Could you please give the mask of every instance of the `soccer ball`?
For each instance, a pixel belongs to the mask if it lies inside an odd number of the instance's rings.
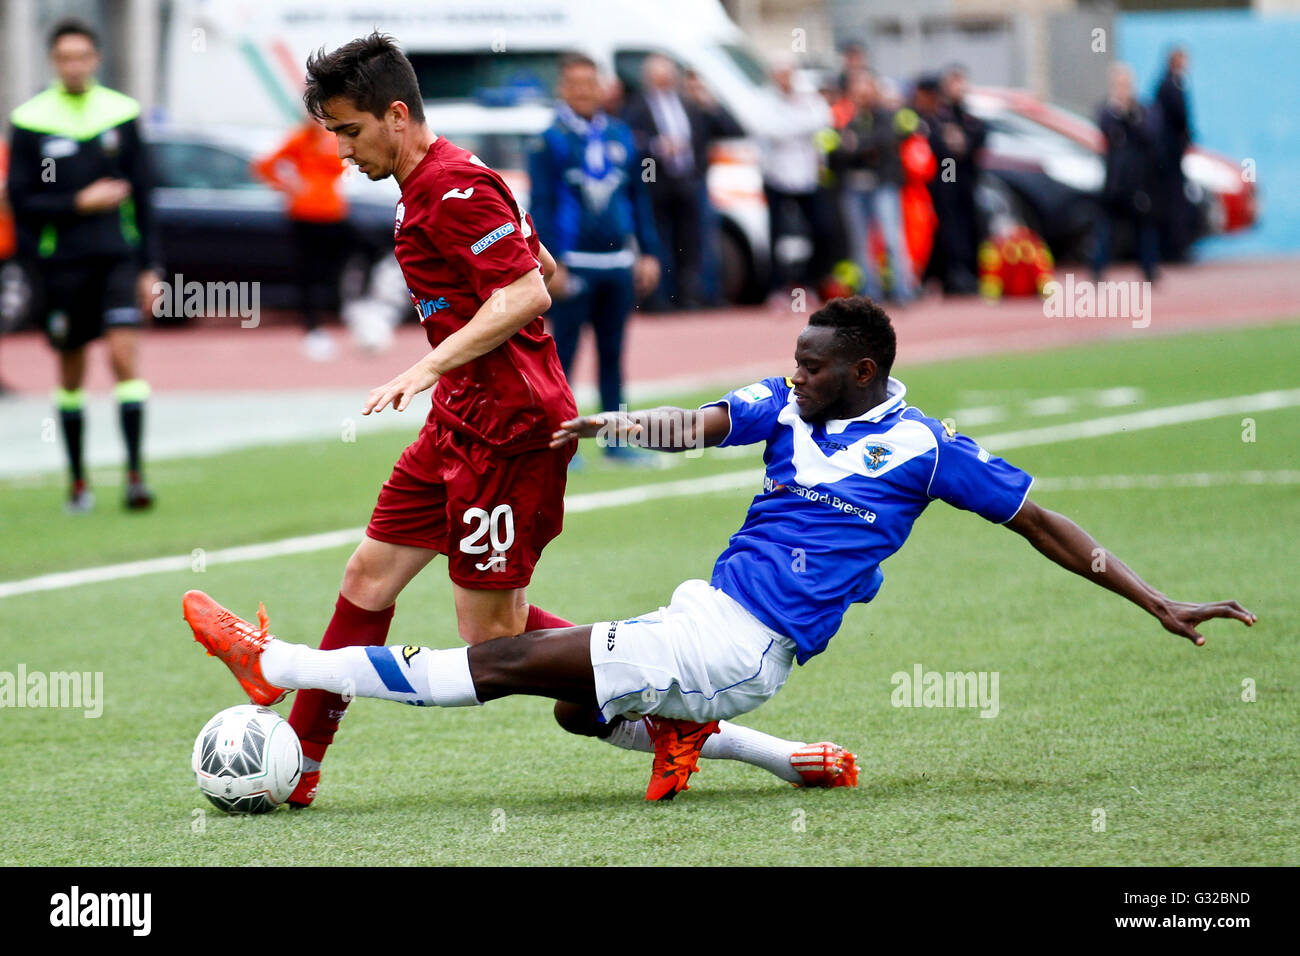
[[[298,737],[289,723],[269,708],[245,704],[225,709],[211,718],[199,733],[192,752],[192,766],[200,791],[218,808],[231,814],[252,814],[268,812],[285,802],[292,792],[301,774],[303,755]]]

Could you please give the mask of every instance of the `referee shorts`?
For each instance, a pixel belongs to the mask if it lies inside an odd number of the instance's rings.
[[[45,314],[44,330],[52,347],[61,352],[75,351],[103,335],[106,329],[117,327],[140,327],[143,317],[136,301],[136,284],[140,269],[131,259],[110,258],[38,264]]]

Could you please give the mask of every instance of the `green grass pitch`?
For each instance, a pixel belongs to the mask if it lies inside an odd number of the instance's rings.
[[[321,797],[310,811],[244,819],[222,816],[199,795],[187,766],[193,737],[211,714],[242,700],[233,679],[194,644],[180,615],[180,594],[197,586],[248,617],[264,599],[280,637],[315,643],[327,622],[348,548],[0,598],[0,672],[102,671],[106,698],[98,720],[69,709],[0,709],[0,865],[560,864],[1245,865],[1300,863],[1300,664],[1295,566],[1300,484],[1227,482],[1206,487],[1034,491],[1038,503],[1069,514],[1155,586],[1185,600],[1239,599],[1261,617],[1255,628],[1210,621],[1203,649],[1170,635],[1136,608],[1048,563],[1017,536],[936,502],[885,570],[887,582],[875,603],[853,609],[827,653],[795,672],[777,698],[739,722],[803,740],[834,739],[860,754],[862,783],[856,790],[800,791],[738,762],[705,762],[690,791],[666,806],[642,801],[651,758],[565,735],[552,723],[549,701],[524,698],[447,711],[356,702],[326,763]],[[360,526],[407,434],[387,433],[359,441],[300,444],[155,465],[161,507],[147,516],[118,514],[107,490],[96,514],[78,520],[61,514],[62,479],[0,483],[0,580]],[[1062,351],[898,368],[912,403],[938,418],[975,407],[1001,409],[999,422],[962,429],[975,436],[1295,386],[1300,323],[1116,342]],[[733,490],[568,515],[529,589],[534,602],[577,621],[632,615],[663,604],[681,579],[703,576],[740,522],[751,493]],[[1042,479],[1296,470],[1300,407],[1020,448],[1006,456]],[[924,670],[998,672],[1000,713],[986,720],[975,709],[893,707],[891,674]],[[457,644],[446,570],[438,561],[399,600],[391,641],[445,647]],[[570,494],[754,468],[759,454],[714,455],[647,472],[600,468],[588,449],[589,468],[572,476]],[[1098,390],[1138,389],[1124,407],[1099,407]],[[1035,399],[1064,398],[1049,415]]]

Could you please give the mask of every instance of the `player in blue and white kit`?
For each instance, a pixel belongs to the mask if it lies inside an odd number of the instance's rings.
[[[600,736],[627,718],[669,719],[676,731],[655,737],[656,766],[651,798],[669,797],[685,787],[701,749],[720,721],[753,710],[781,688],[795,662],[802,664],[825,649],[851,603],[871,601],[884,581],[879,565],[903,545],[917,516],[935,499],[1009,527],[1055,563],[1125,597],[1153,615],[1169,631],[1203,645],[1197,625],[1212,618],[1234,618],[1250,626],[1257,618],[1235,601],[1192,603],[1171,600],[1150,586],[1073,522],[1028,500],[1032,477],[907,404],[903,384],[890,376],[896,341],[888,317],[867,298],[836,299],[812,316],[796,342],[794,376],[756,382],[696,411],[667,408],[574,419],[555,434],[556,446],[584,437],[615,435],[658,450],[765,442],[763,486],[715,566],[711,582],[691,580],[677,587],[668,606],[636,618],[527,633],[454,650],[375,647],[322,651],[273,639],[264,630],[227,642],[195,637],[230,666],[249,694],[277,695],[281,688],[314,688],[423,705],[465,706],[519,693],[555,698],[557,718],[568,730]]]

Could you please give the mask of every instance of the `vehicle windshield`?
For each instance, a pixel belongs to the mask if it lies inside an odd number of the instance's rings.
[[[722,48],[750,82],[757,86],[764,86],[768,81],[768,73],[761,61],[747,48],[738,44],[723,44]]]
[[[464,99],[505,103],[550,97],[556,83],[560,51],[495,52],[484,50],[465,52],[414,52],[409,55],[423,97],[428,100]]]

